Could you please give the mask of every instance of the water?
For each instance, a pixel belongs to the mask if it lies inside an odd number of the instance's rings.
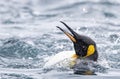
[[[80,77],[84,78],[88,78],[86,75],[86,77],[82,76],[74,75],[71,70],[58,69],[48,70],[48,71],[43,69],[44,65],[46,62],[46,58],[49,58],[50,56],[62,51],[67,51],[74,50],[72,44],[72,43],[61,31],[56,28],[56,26],[60,26],[65,29],[64,26],[58,21],[63,21],[65,22],[72,28],[80,34],[86,35],[90,37],[94,40],[96,41],[98,49],[99,55],[99,62],[101,62],[101,65],[106,65],[110,68],[112,69],[116,69],[116,70],[115,74],[119,73],[120,65],[120,33],[119,35],[120,27],[120,22],[119,24],[120,16],[120,1],[118,0],[63,0],[10,0],[1,0],[0,3],[0,79],[56,79],[67,78],[65,79],[73,78],[77,79]],[[120,77],[120,76],[117,77],[114,75],[110,77],[109,76],[104,78],[109,79],[107,78],[112,79],[114,78],[119,79]],[[100,76],[95,76],[91,79],[99,78],[103,78]],[[92,77],[90,76],[88,77],[90,78]]]

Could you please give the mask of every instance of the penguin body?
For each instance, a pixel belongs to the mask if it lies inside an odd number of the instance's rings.
[[[91,64],[91,61],[96,62],[98,58],[98,54],[96,45],[95,41],[94,41],[89,37],[82,35],[79,34],[74,31],[65,23],[61,21],[61,23],[65,25],[71,33],[66,32],[66,31],[61,28],[57,26],[57,28],[58,28],[63,32],[70,38],[73,43],[74,48],[75,52],[75,55],[74,53],[73,58],[75,59],[74,63],[75,62],[73,65],[73,69],[75,74],[86,75],[94,75],[94,71],[92,71],[89,67],[88,69],[89,65],[88,67],[89,62],[88,62],[89,60]],[[80,60],[84,60],[83,62],[79,62],[77,61],[82,61]],[[86,64],[83,63],[88,63]]]

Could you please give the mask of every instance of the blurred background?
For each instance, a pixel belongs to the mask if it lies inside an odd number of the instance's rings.
[[[60,30],[55,27],[59,26],[65,29],[64,26],[58,21],[63,21],[80,34],[82,34],[91,37],[96,42],[99,54],[99,61],[105,63],[102,65],[106,65],[110,68],[120,69],[120,0],[1,0],[0,3],[0,68],[4,68],[23,69],[33,69],[38,68],[42,69],[43,68],[45,63],[46,63],[45,58],[62,51],[67,51],[74,50],[73,47],[72,43]],[[7,74],[2,74],[4,79],[4,77],[5,77],[9,79],[16,78],[14,79],[21,78],[27,78],[29,77],[19,75],[19,76]]]

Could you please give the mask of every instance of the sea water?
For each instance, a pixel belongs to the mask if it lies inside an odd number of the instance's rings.
[[[119,75],[120,71],[120,1],[118,0],[1,0],[0,3],[0,79],[81,79],[86,79],[90,78],[91,79],[97,79],[95,78],[102,79],[119,79],[120,77]],[[60,66],[57,65],[53,68],[46,70],[45,71],[44,66],[50,58],[52,56],[60,52],[65,51],[74,51],[73,45],[71,41],[58,29],[57,30],[56,26],[60,26],[64,29],[67,29],[58,21],[63,21],[66,23],[77,32],[80,34],[88,36],[91,38],[96,42],[98,51],[99,53],[99,57],[98,61],[101,65],[111,69],[108,73],[99,73],[99,75],[95,76],[87,76],[77,75],[73,74],[73,71],[66,68],[66,67],[59,65]]]

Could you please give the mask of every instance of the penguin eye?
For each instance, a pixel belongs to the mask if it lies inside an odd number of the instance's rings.
[[[85,47],[86,46],[82,46],[83,50]]]
[[[86,50],[86,46],[82,46],[83,50]]]

